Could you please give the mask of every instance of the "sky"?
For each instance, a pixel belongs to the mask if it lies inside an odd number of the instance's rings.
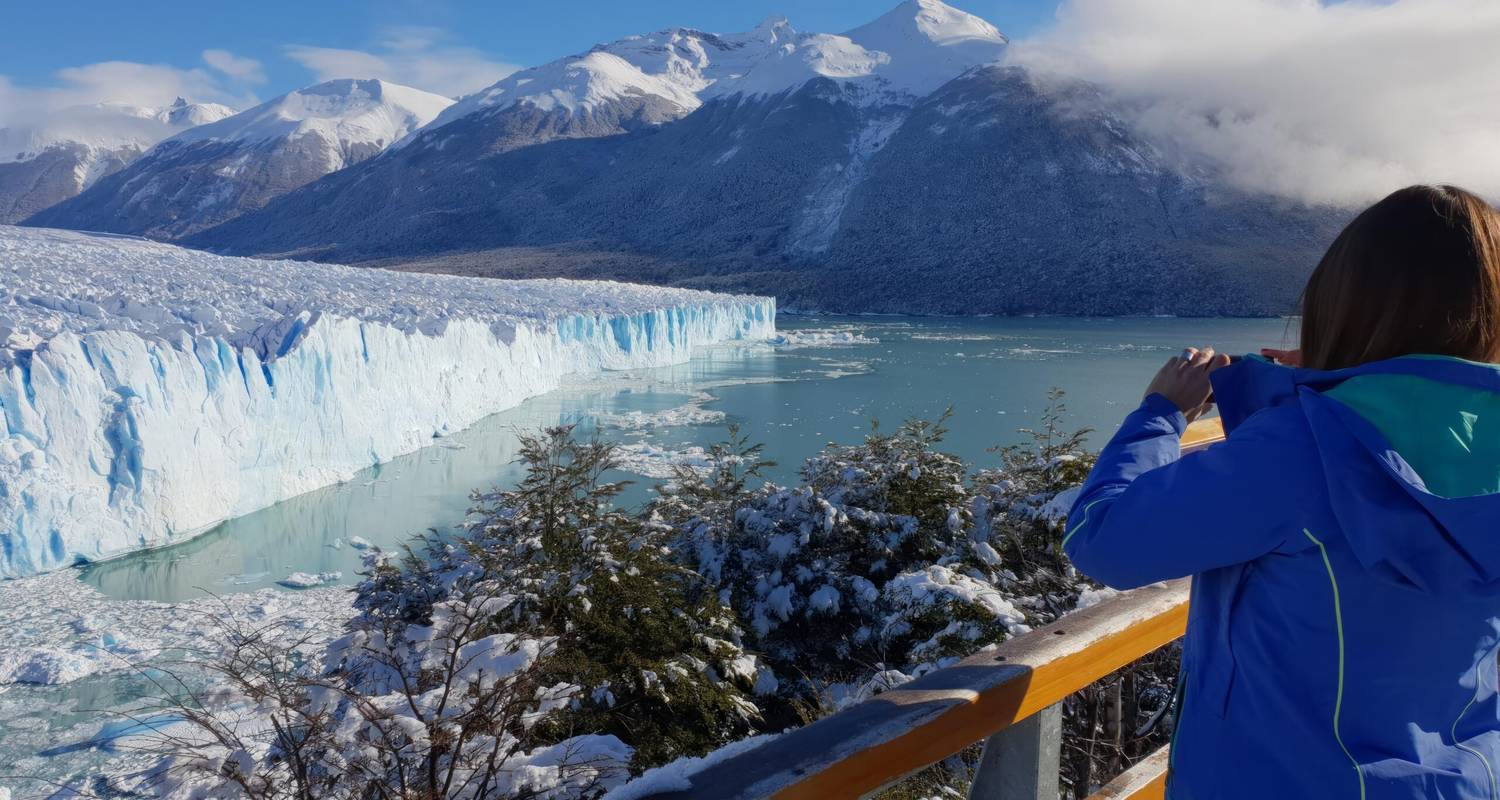
[[[239,2],[192,0],[58,0],[54,2],[0,3],[0,101],[8,84],[14,105],[69,100],[134,84],[159,94],[178,86],[197,95],[189,99],[218,101],[241,107],[330,77],[383,77],[452,96],[482,88],[518,66],[533,66],[626,36],[681,25],[722,33],[748,30],[773,13],[788,17],[797,30],[838,33],[872,20],[895,6],[897,0],[639,0],[630,3],[617,0],[243,0]],[[1051,20],[1058,0],[958,0],[953,4],[989,20],[1013,38],[1028,35]],[[136,101],[131,89],[116,89],[121,102]]]
[[[1418,182],[1454,182],[1500,199],[1500,0],[955,0],[952,4],[989,20],[1013,39],[1006,58],[1041,79],[1081,79],[1102,86],[1116,113],[1152,148],[1188,173],[1300,202],[1347,205],[1371,200],[1398,186]],[[537,65],[626,36],[680,25],[725,33],[748,30],[770,14],[784,15],[802,32],[842,33],[895,8],[896,0],[559,0],[532,3],[519,0],[50,0],[0,0],[0,126],[45,122],[59,107],[107,101],[159,107],[179,96],[244,108],[314,82],[337,77],[377,77],[454,97],[480,89],[521,66]]]

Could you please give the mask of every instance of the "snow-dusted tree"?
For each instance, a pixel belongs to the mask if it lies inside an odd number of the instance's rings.
[[[459,539],[428,538],[424,553],[377,570],[360,590],[366,618],[422,619],[426,605],[438,599],[484,597],[495,605],[494,630],[550,644],[538,666],[552,711],[530,726],[522,738],[537,745],[561,741],[575,731],[616,735],[632,746],[635,767],[655,765],[685,755],[698,755],[748,733],[760,713],[751,697],[758,662],[741,648],[734,618],[696,574],[669,558],[670,529],[619,509],[614,500],[624,485],[605,481],[603,475],[616,466],[612,444],[577,441],[570,428],[560,427],[522,437],[521,458],[528,472],[516,489],[478,494],[469,530]]]
[[[178,682],[165,712],[143,721],[142,750],[162,757],[154,767],[140,774],[111,779],[110,791],[168,798],[233,797],[309,800],[313,798],[589,798],[626,779],[630,748],[613,735],[581,735],[542,745],[528,745],[528,732],[556,701],[539,668],[554,646],[552,641],[495,632],[491,621],[505,598],[473,596],[434,603],[423,621],[389,625],[363,616],[348,634],[318,653],[298,645],[293,622],[252,628],[226,615],[216,629],[222,649],[203,662],[213,680],[202,690],[191,679]]]
[[[972,479],[973,495],[969,507],[969,547],[986,580],[1016,596],[1042,620],[1049,621],[1074,608],[1080,591],[1092,585],[1078,575],[1061,549],[1065,517],[1096,457],[1084,447],[1090,429],[1064,431],[1063,422],[1066,412],[1061,391],[1053,389],[1038,429],[1020,429],[1029,440],[1021,444],[995,449],[1001,460],[999,467],[983,470]]]
[[[615,507],[620,485],[602,479],[614,465],[611,445],[577,441],[567,427],[523,437],[521,456],[528,474],[515,490],[476,494],[472,525],[459,535],[422,537],[400,560],[377,556],[359,589],[348,633],[311,662],[226,619],[227,650],[208,661],[218,678],[210,691],[190,693],[178,710],[186,721],[163,734],[159,749],[168,756],[149,777],[153,785],[183,794],[204,786],[234,787],[253,797],[591,797],[624,779],[628,771],[707,751],[750,733],[760,713],[751,698],[759,663],[741,648],[735,619],[695,574],[672,561],[665,548],[673,530]]]
[[[1067,564],[1059,545],[1070,492],[1090,468],[1081,433],[1063,434],[1060,395],[1026,445],[999,449],[1000,466],[977,473],[941,450],[944,422],[911,422],[851,446],[830,446],[802,466],[800,485],[784,488],[764,483],[762,451],[738,433],[710,449],[708,471],[682,471],[643,512],[622,511],[616,501],[623,486],[604,479],[615,465],[613,448],[557,427],[523,439],[526,478],[513,490],[477,493],[470,525],[457,535],[423,537],[399,560],[378,556],[357,593],[358,612],[344,637],[311,658],[257,632],[230,629],[228,654],[211,662],[221,677],[210,692],[191,694],[166,742],[172,756],[149,776],[158,786],[235,786],[252,797],[372,796],[592,798],[639,769],[708,750],[756,731],[773,730],[900,683],[1063,614],[1099,594]],[[1161,717],[1170,684],[1171,657],[1164,656],[1075,696],[1066,704],[1065,781],[1071,792],[1081,792],[1160,740],[1149,721]],[[963,756],[925,776],[937,786],[961,784]]]
[[[676,491],[665,493],[653,511],[680,531],[675,552],[714,584],[748,627],[749,642],[775,670],[783,697],[820,704],[830,699],[824,690],[873,682],[876,686],[899,682],[1026,628],[1025,615],[977,570],[967,533],[970,498],[965,464],[936,448],[945,432],[942,422],[909,422],[891,434],[874,433],[858,446],[832,446],[803,465],[801,487],[745,487],[741,477],[757,455],[739,439],[711,450],[708,475],[680,474]]]

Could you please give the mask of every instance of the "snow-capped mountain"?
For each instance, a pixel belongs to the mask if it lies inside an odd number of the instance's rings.
[[[1133,129],[1114,100],[1094,86],[1034,76],[1005,63],[1007,40],[992,24],[935,0],[908,0],[874,21],[841,34],[799,32],[779,17],[738,35],[676,28],[598,46],[586,53],[520,72],[456,103],[382,154],[332,173],[235,219],[180,238],[189,245],[242,254],[293,254],[326,260],[416,262],[432,269],[504,276],[587,276],[775,293],[785,305],[847,311],[951,313],[1283,313],[1292,306],[1304,274],[1345,214],[1232,191],[1210,173],[1189,172]],[[186,229],[175,217],[145,207],[127,229],[171,237]],[[108,207],[91,218],[37,217],[48,224],[99,228],[125,216]],[[108,179],[64,208],[115,192],[144,164]],[[205,180],[203,167],[188,165],[180,181]]]
[[[216,121],[232,115],[234,110],[222,105],[190,103],[180,98],[166,109],[109,103],[63,108],[30,125],[0,127],[0,223],[13,223],[77,194],[105,176],[122,169],[159,141],[192,127]]]
[[[34,224],[170,237],[185,235],[229,219],[322,176],[367,159],[426,124],[453,103],[452,99],[383,81],[339,79],[294,91],[249,110],[188,129],[158,144],[129,167],[102,180],[83,194],[32,217]]]
[[[716,94],[772,95],[797,89],[815,78],[825,78],[862,87],[866,98],[879,101],[923,96],[973,67],[1001,60],[1008,39],[987,21],[934,0],[908,0],[871,23],[840,35],[816,34],[803,35],[739,78],[712,86]]]
[[[934,0],[908,0],[874,22],[841,35],[798,33],[785,17],[771,17],[749,32],[721,35],[688,28],[673,28],[597,46],[588,52],[517,72],[451,106],[410,142],[425,147],[444,147],[443,126],[482,112],[493,118],[503,113],[525,120],[525,124],[501,123],[493,127],[507,134],[494,142],[495,149],[509,149],[559,138],[585,138],[617,134],[682,118],[712,99],[734,96],[765,97],[794,91],[821,77],[858,87],[867,101],[921,96],[972,67],[1000,59],[1007,39],[990,23]]]
[[[453,104],[417,135],[399,146],[415,143],[420,147],[441,147],[446,135],[435,132],[449,123],[478,115],[497,120],[492,126],[500,135],[493,143],[494,149],[508,149],[560,138],[587,138],[615,134],[676,120],[697,109],[715,86],[739,79],[783,48],[795,46],[798,35],[785,18],[771,17],[750,32],[723,36],[688,28],[674,28],[600,45],[585,53],[516,72],[493,85]]]

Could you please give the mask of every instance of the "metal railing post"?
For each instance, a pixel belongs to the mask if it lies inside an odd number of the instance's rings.
[[[997,733],[986,740],[968,795],[971,800],[1058,800],[1059,790],[1062,708],[1060,704],[1055,704]]]

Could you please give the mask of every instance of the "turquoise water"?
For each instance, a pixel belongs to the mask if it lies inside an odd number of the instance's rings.
[[[228,522],[189,542],[90,566],[81,576],[113,598],[175,601],[272,586],[292,572],[342,572],[344,584],[356,580],[362,557],[349,541],[355,536],[388,549],[427,529],[448,530],[464,519],[471,490],[514,483],[517,432],[568,423],[659,456],[687,452],[723,439],[734,422],[780,464],[770,477],[781,482],[792,479],[800,462],[829,442],[851,443],[870,433],[872,419],[889,428],[909,417],[933,418],[952,407],[947,449],[979,466],[994,463],[989,448],[1021,440],[1016,429],[1038,423],[1050,387],[1064,389],[1071,426],[1096,428],[1095,445],[1132,409],[1157,366],[1184,346],[1211,344],[1228,353],[1286,344],[1289,328],[1284,320],[1107,319],[947,319],[792,317],[779,322],[794,338],[822,333],[853,340],[842,344],[728,345],[706,349],[683,366],[617,373],[573,384],[497,415],[423,450],[370,469],[344,484],[316,491]],[[641,503],[668,464],[656,457],[626,476],[638,481],[624,501]],[[628,428],[610,423],[611,416],[631,415]],[[702,424],[715,411],[724,418]]]

